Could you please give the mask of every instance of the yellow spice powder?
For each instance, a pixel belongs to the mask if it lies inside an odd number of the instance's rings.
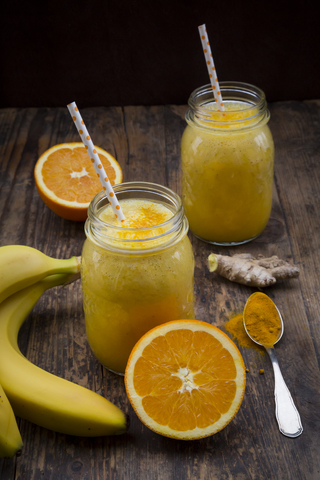
[[[265,352],[264,348],[259,346],[250,339],[245,330],[243,323],[243,313],[236,315],[232,317],[226,322],[225,327],[227,331],[231,334],[233,339],[236,340],[239,345],[246,348],[252,348],[258,350],[262,354],[266,353]]]

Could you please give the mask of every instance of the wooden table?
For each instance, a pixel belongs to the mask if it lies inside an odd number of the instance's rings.
[[[244,252],[269,256],[275,254],[298,265],[301,269],[300,278],[279,283],[266,291],[284,314],[285,334],[276,349],[282,372],[301,415],[304,431],[298,439],[286,438],[279,432],[274,413],[273,372],[268,356],[251,349],[240,348],[246,365],[249,369],[245,397],[238,414],[226,428],[214,436],[198,441],[184,442],[162,437],[148,430],[136,417],[126,396],[123,379],[102,369],[91,353],[86,340],[80,281],[63,288],[56,288],[44,294],[23,326],[19,338],[22,352],[33,362],[44,369],[102,394],[130,415],[131,424],[128,433],[121,436],[98,438],[78,438],[52,432],[23,420],[18,420],[24,444],[21,457],[0,461],[0,480],[161,479],[167,480],[208,479],[320,479],[320,298],[319,218],[320,200],[320,143],[319,139],[320,101],[271,103],[271,126],[276,148],[274,199],[271,219],[262,235],[249,244],[234,248],[216,248],[199,241],[190,234],[196,260],[195,277],[196,317],[224,329],[225,322],[234,314],[241,312],[248,297],[255,289],[230,282],[208,272],[207,259],[210,252],[230,254]],[[5,109],[0,112],[1,183],[0,200],[0,245],[17,244],[30,245],[54,257],[65,258],[80,254],[85,237],[83,224],[64,220],[52,213],[39,198],[33,178],[33,169],[38,156],[51,146],[60,143],[80,140],[66,108],[35,108],[31,109]],[[154,107],[96,108],[82,109],[82,115],[95,143],[115,155],[123,169],[124,181],[139,180],[161,183],[180,193],[180,166],[179,145],[184,126],[185,106],[152,106]],[[259,374],[259,368],[264,368],[264,375]]]

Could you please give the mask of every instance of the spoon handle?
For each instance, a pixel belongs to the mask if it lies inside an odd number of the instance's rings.
[[[275,397],[275,412],[280,431],[283,435],[294,438],[302,434],[303,430],[299,413],[294,403],[291,395],[281,373],[279,365],[275,353],[274,348],[266,348],[267,351],[270,357],[274,371],[275,387],[274,393]]]

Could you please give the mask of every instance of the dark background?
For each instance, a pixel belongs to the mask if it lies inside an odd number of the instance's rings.
[[[265,90],[268,101],[313,99],[320,98],[320,43],[319,4],[318,0],[292,1],[205,0],[201,1],[165,0],[160,1],[148,0],[36,0],[9,0],[1,6],[0,50],[0,107],[20,107],[63,106],[75,100],[80,108],[90,106],[186,104],[191,91],[209,82],[197,26],[206,23],[219,80],[237,80],[254,84]]]

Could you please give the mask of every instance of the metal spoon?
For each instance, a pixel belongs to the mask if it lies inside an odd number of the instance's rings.
[[[274,371],[275,387],[274,391],[275,401],[275,413],[280,432],[287,437],[295,438],[302,434],[303,429],[300,416],[281,373],[279,365],[276,357],[274,347],[268,347],[258,342],[251,337],[247,330],[245,321],[246,315],[246,310],[251,297],[251,295],[246,303],[243,315],[243,321],[246,332],[252,341],[259,345],[264,347],[269,355]],[[281,339],[284,329],[283,319],[277,307],[275,306],[278,312],[281,322],[281,331],[274,345]]]

